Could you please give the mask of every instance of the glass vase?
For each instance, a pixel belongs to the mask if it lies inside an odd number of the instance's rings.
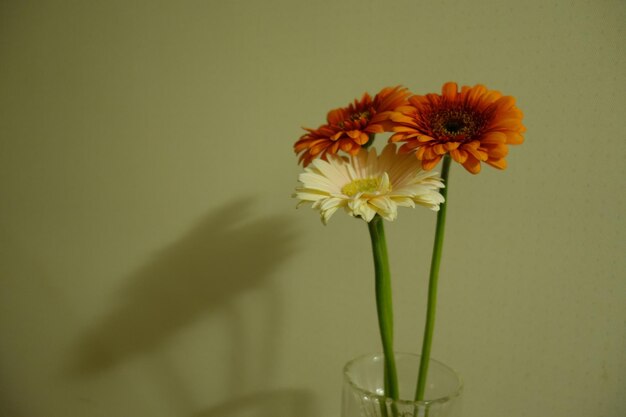
[[[420,355],[405,353],[395,353],[398,378],[399,400],[394,400],[384,396],[384,359],[382,354],[372,354],[359,357],[347,363],[343,371],[343,382],[342,417],[460,417],[461,396],[463,387],[460,376],[453,370],[441,362],[431,359],[429,365],[427,384],[423,401],[413,401],[415,391],[420,359]]]

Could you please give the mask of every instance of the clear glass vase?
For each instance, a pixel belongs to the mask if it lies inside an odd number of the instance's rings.
[[[431,359],[430,361],[424,401],[413,401],[417,380],[420,359],[420,355],[405,353],[396,353],[396,364],[398,376],[399,400],[394,400],[383,395],[384,389],[384,360],[382,354],[372,354],[359,357],[347,363],[343,371],[344,380],[343,384],[342,417],[460,417],[461,395],[463,387],[460,376],[453,370],[441,362]]]

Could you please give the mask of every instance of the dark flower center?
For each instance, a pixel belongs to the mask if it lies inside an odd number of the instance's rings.
[[[455,134],[462,130],[465,126],[465,124],[463,120],[455,119],[449,119],[451,120],[447,120],[444,124],[444,129],[449,132],[453,134]]]
[[[483,124],[483,118],[475,112],[470,110],[461,108],[462,109],[445,109],[432,113],[430,119],[430,123],[431,129],[437,139],[444,140],[467,141],[472,140],[480,130]]]
[[[371,119],[372,113],[370,110],[366,110],[362,111],[353,113],[344,121],[339,122],[339,127],[343,129],[348,127],[353,128],[357,123],[357,126],[362,121],[366,123]]]
[[[369,111],[365,110],[367,111],[365,111],[354,113],[350,116],[350,120],[354,121],[358,121],[364,118],[367,120],[369,119],[371,115]]]

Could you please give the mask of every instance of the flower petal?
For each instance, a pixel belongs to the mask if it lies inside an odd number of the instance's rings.
[[[479,173],[481,168],[480,163],[480,161],[473,156],[474,155],[469,154],[465,162],[462,164],[465,169],[469,172],[473,174],[477,174]]]
[[[415,152],[416,157],[421,160],[424,170],[433,166],[439,161],[435,158],[449,152],[453,159],[464,166],[469,171],[477,174],[480,170],[480,162],[489,160],[496,169],[506,165],[502,160],[508,154],[508,148],[504,145],[516,145],[524,142],[523,134],[526,130],[522,123],[523,113],[516,105],[513,97],[503,95],[500,91],[490,90],[479,84],[472,87],[462,86],[459,93],[458,85],[452,81],[442,85],[441,94],[414,95],[408,98],[409,105],[400,106],[391,117],[391,130],[396,133],[390,137],[390,142],[403,142],[400,152]]]
[[[349,158],[343,158],[336,155],[328,155],[326,160],[316,159],[300,174],[298,179],[302,184],[292,196],[300,200],[299,205],[310,202],[312,208],[319,211],[322,222],[326,224],[337,209],[342,207],[351,216],[360,217],[369,222],[377,214],[389,221],[396,219],[398,206],[413,207],[418,204],[436,211],[443,200],[439,190],[443,185],[437,173],[423,171],[420,167],[421,163],[411,154],[401,154],[395,144],[387,144],[379,155],[374,147],[369,150],[357,149],[357,153]]]

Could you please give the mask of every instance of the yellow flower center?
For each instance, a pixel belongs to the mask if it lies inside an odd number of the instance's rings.
[[[375,194],[386,193],[391,191],[391,186],[388,182],[386,186],[382,184],[383,182],[381,177],[374,178],[356,179],[342,187],[341,192],[347,196],[352,197],[360,193],[365,194]]]

